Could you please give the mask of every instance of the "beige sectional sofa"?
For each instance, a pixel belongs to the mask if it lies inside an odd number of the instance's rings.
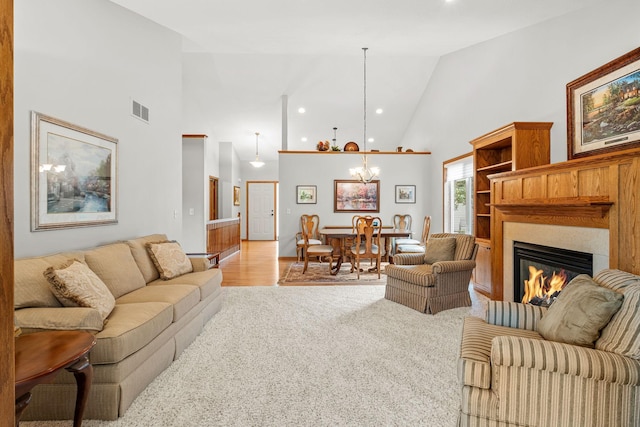
[[[26,333],[48,330],[85,330],[95,333],[97,343],[90,353],[90,360],[94,367],[93,380],[84,418],[111,420],[123,415],[133,401],[157,375],[167,368],[198,335],[207,321],[221,308],[223,297],[221,270],[211,267],[207,258],[190,258],[193,271],[168,280],[163,280],[147,250],[147,243],[166,241],[167,237],[161,233],[80,251],[33,258],[16,259],[15,264],[15,312],[17,325]],[[43,273],[47,268],[63,264],[71,259],[78,260],[86,264],[104,283],[115,298],[115,306],[104,322],[97,309],[85,307],[64,307],[55,296]],[[76,384],[73,375],[65,371],[60,373],[54,383],[37,386],[33,392],[33,398],[21,420],[72,419],[75,402]]]

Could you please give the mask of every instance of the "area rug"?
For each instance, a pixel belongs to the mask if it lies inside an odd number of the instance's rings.
[[[343,263],[339,272],[335,275],[329,275],[328,262],[310,262],[307,271],[303,274],[304,261],[292,263],[287,267],[283,276],[278,282],[279,285],[314,284],[330,284],[334,285],[345,284],[349,284],[353,285],[360,284],[386,284],[386,276],[383,271],[388,263],[382,262],[381,276],[379,280],[377,273],[366,271],[370,266],[369,261],[361,262],[361,266],[365,271],[361,272],[359,280],[356,272],[350,273],[351,263]]]
[[[212,426],[424,426],[452,427],[456,425],[461,388],[457,380],[456,369],[463,318],[468,315],[481,315],[486,303],[473,293],[473,307],[453,309],[433,315],[426,315],[384,299],[384,286],[325,286],[275,287],[225,287],[226,298],[222,310],[209,321],[202,333],[175,362],[149,385],[121,418],[115,421],[84,420],[83,427]],[[22,427],[68,427],[71,421],[21,422]]]

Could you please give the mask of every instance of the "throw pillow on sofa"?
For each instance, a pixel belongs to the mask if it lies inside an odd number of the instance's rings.
[[[191,262],[186,254],[183,250],[178,242],[172,241],[147,243],[146,246],[151,258],[156,266],[160,275],[163,280],[168,280],[193,271]]]
[[[617,292],[600,286],[587,275],[579,275],[566,285],[556,300],[549,308],[538,323],[538,331],[545,339],[570,344],[593,348],[595,341],[600,337],[600,332],[609,322],[613,316],[619,309],[622,303],[623,295]]]
[[[100,314],[103,320],[109,315],[115,306],[115,298],[104,283],[86,264],[74,259],[59,268],[50,267],[45,270],[44,274],[51,286],[54,295],[63,297],[61,301],[66,305],[71,301],[81,307],[90,307],[96,309]]]
[[[441,261],[450,261],[454,260],[456,245],[456,237],[447,237],[445,238],[429,238],[426,244],[425,251],[425,264],[432,264]]]

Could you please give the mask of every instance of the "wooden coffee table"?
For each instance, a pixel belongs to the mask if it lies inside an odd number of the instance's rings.
[[[51,382],[62,369],[66,369],[74,374],[77,385],[77,393],[73,427],[80,427],[92,379],[93,370],[88,358],[88,353],[96,342],[95,337],[90,333],[83,331],[52,331],[21,335],[15,339],[15,386],[16,406],[15,421],[17,426],[21,416],[31,399],[31,391],[36,385]]]

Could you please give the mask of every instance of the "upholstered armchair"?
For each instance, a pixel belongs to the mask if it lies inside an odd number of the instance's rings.
[[[458,370],[458,376],[463,389],[458,427],[476,426],[589,427],[613,426],[620,427],[640,426],[640,276],[617,270],[602,270],[590,282],[579,276],[564,288],[557,300],[548,308],[512,302],[489,301],[485,320],[475,317],[465,317]],[[572,292],[575,298],[568,298],[570,287],[583,293]],[[609,290],[624,297],[611,298]],[[589,299],[583,296],[588,293],[593,293]],[[574,283],[578,279],[583,283]]]
[[[425,254],[417,253],[398,254],[393,257],[394,263],[387,266],[385,270],[387,277],[385,298],[412,308],[421,312],[434,314],[444,310],[462,306],[471,306],[471,301],[469,293],[469,285],[472,271],[475,267],[475,259],[477,248],[474,237],[470,235],[460,234],[440,233],[431,235],[427,242]]]

